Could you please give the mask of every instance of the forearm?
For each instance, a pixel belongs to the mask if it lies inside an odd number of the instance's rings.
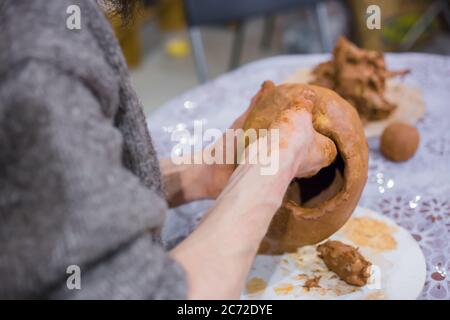
[[[189,286],[189,298],[199,299],[204,298],[212,299],[217,298],[238,298],[245,280],[258,249],[259,244],[263,238],[274,214],[281,204],[282,199],[291,178],[290,173],[284,172],[271,176],[260,176],[259,165],[241,165],[235,172],[226,188],[209,211],[207,216],[197,229],[185,240],[170,253],[186,270]],[[254,186],[257,181],[259,186]]]
[[[174,207],[192,201],[208,198],[210,197],[207,189],[206,182],[211,174],[210,169],[206,164],[183,164],[177,165],[172,162],[170,158],[160,160],[160,166],[163,178],[166,199],[170,207]]]

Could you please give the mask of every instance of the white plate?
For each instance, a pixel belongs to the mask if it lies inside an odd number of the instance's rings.
[[[363,256],[375,266],[372,270],[373,274],[368,284],[362,288],[346,284],[332,272],[328,270],[323,262],[317,255],[316,246],[306,246],[298,249],[296,253],[277,256],[257,255],[247,281],[247,287],[241,295],[241,299],[385,299],[416,299],[420,293],[424,284],[426,272],[426,266],[423,254],[417,243],[407,231],[391,220],[382,215],[365,208],[358,207],[351,218],[344,227],[330,238],[358,247]],[[365,238],[370,241],[364,245],[349,233],[350,227],[354,226],[356,222],[370,224],[375,223],[390,231],[386,235],[392,247],[376,248],[371,243],[375,244],[380,242],[373,242],[381,239],[379,233],[373,239]],[[313,288],[309,290],[304,287],[305,280],[317,276],[321,276],[319,283],[320,288]]]

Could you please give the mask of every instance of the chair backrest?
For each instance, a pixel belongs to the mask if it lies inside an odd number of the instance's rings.
[[[323,1],[324,0],[184,0],[185,9],[188,26],[197,26],[223,24],[232,21],[243,20],[255,16],[268,14],[290,9],[301,6],[313,4]]]

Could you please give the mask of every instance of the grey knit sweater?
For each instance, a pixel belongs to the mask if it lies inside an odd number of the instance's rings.
[[[139,101],[131,86],[126,65],[108,22],[94,0],[0,0],[0,298],[91,298],[108,299],[183,298],[187,292],[183,271],[162,249],[156,237],[164,219],[166,204],[163,198],[158,164]],[[67,6],[77,4],[81,10],[81,30],[69,30],[66,26]],[[73,272],[66,273],[69,265],[77,265],[81,271],[81,289],[68,289],[67,281]]]

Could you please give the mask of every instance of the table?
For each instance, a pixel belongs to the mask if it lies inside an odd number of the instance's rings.
[[[409,53],[402,54],[386,54],[387,63],[390,69],[400,69],[409,68],[413,72],[404,79],[405,83],[414,85],[422,89],[427,110],[424,118],[420,120],[417,126],[421,135],[420,147],[414,158],[407,162],[399,164],[390,162],[384,159],[378,149],[378,138],[369,139],[370,152],[369,161],[369,178],[359,204],[380,212],[394,220],[409,231],[421,246],[427,262],[427,276],[424,288],[419,298],[424,299],[450,299],[450,57],[436,55]],[[195,88],[173,99],[148,116],[149,128],[160,157],[168,157],[176,142],[170,140],[171,135],[174,131],[184,129],[193,130],[194,120],[201,121],[205,128],[219,128],[223,130],[239,115],[246,109],[251,98],[257,91],[263,81],[269,79],[280,83],[298,69],[312,67],[328,58],[328,54],[280,56],[251,63],[232,72],[223,75],[210,82]],[[169,211],[161,236],[169,248],[182,239],[194,229],[202,214],[211,203],[210,201],[198,201]]]

